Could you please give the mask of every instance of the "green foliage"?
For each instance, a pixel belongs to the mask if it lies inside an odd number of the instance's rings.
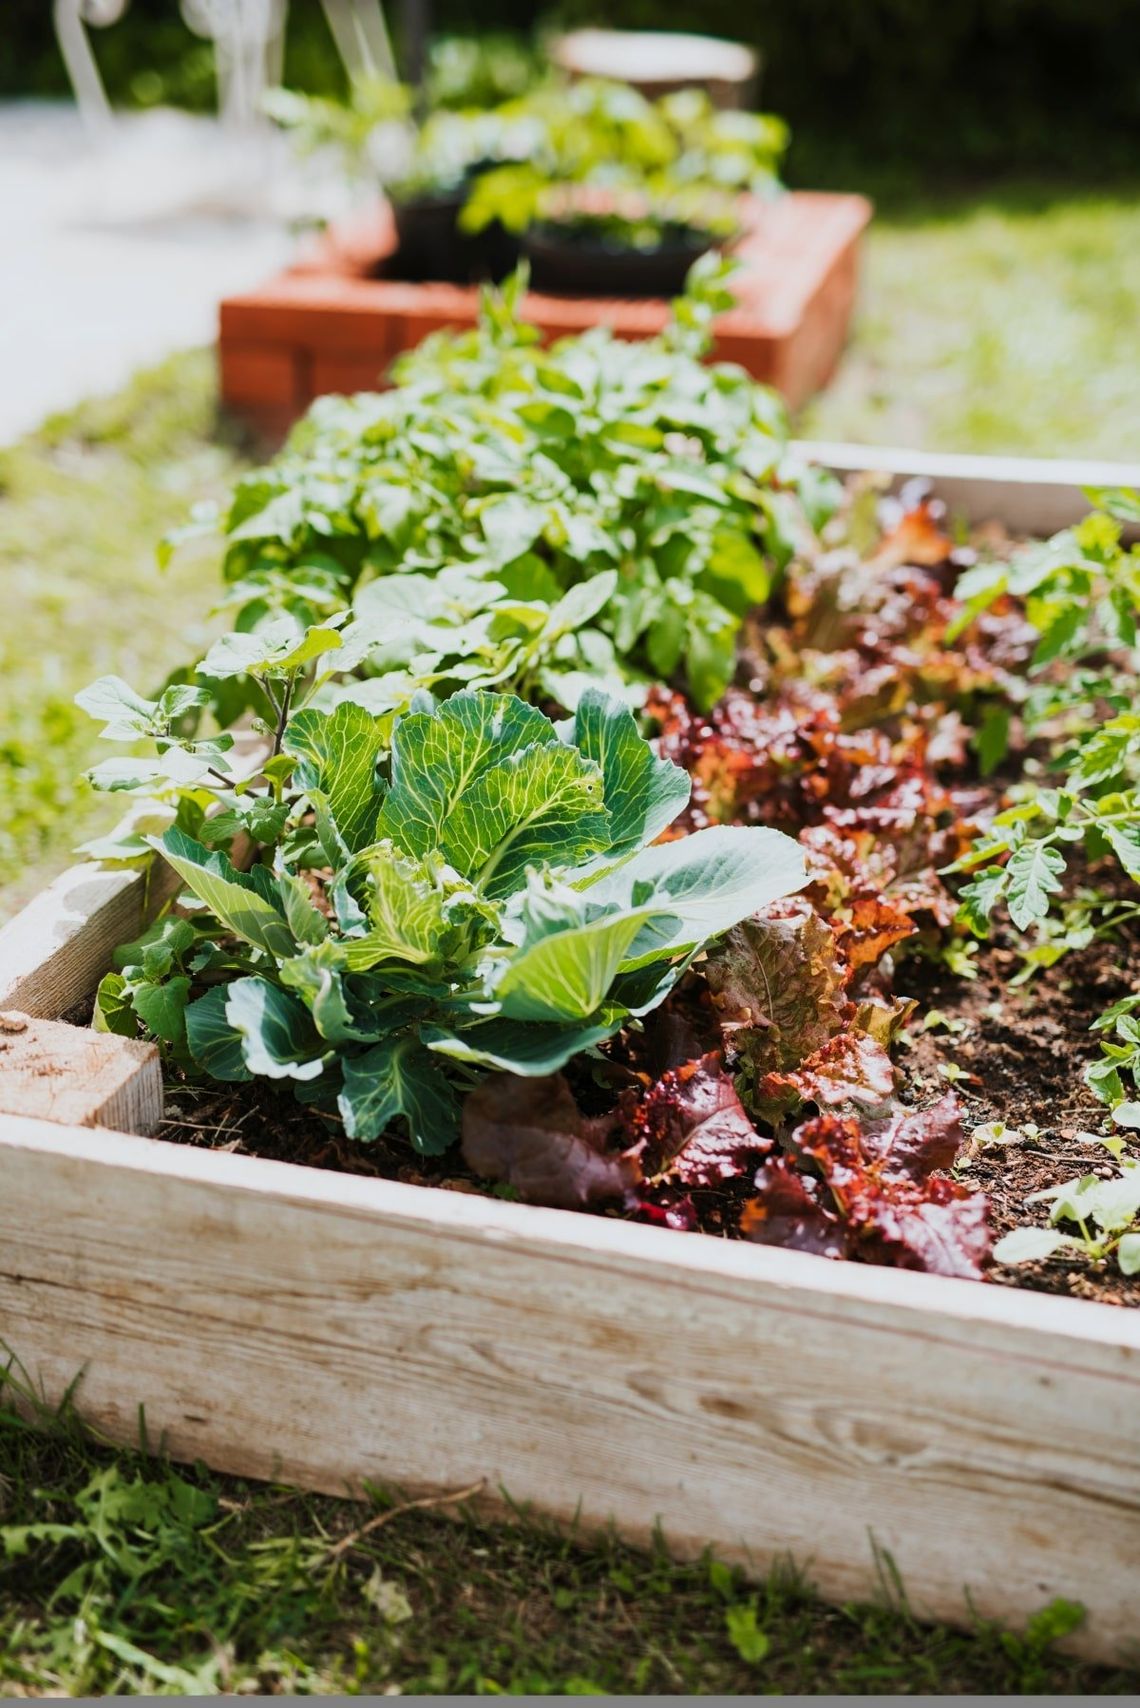
[[[461,1094],[485,1068],[546,1075],[652,1010],[708,941],[804,879],[796,845],[773,831],[723,829],[651,847],[688,801],[688,777],[652,753],[633,720],[647,674],[683,673],[700,704],[712,704],[733,673],[738,625],[832,501],[826,483],[789,462],[780,406],[736,370],[702,365],[710,320],[727,302],[722,268],[701,266],[666,333],[647,345],[622,344],[598,332],[543,352],[513,312],[521,280],[489,302],[477,333],[436,339],[401,362],[397,389],[372,398],[323,400],[278,462],[240,482],[226,520],[226,576],[236,625],[153,700],[107,676],[78,699],[128,753],[89,772],[95,788],[132,797],[132,814],[98,852],[128,863],[159,849],[185,885],[190,922],[170,919],[125,951],[99,991],[97,1024],[128,1034],[140,1024],[177,1060],[222,1080],[284,1080],[366,1142],[400,1120],[420,1150],[442,1149],[456,1135]],[[254,775],[227,725],[242,716],[263,743]],[[560,725],[510,688],[573,713]]]
[[[770,1645],[769,1638],[759,1625],[757,1605],[753,1602],[740,1604],[726,1608],[725,1619],[726,1629],[730,1642],[742,1661],[751,1666],[756,1666],[768,1656]]]
[[[473,233],[495,222],[518,234],[533,224],[571,217],[614,242],[646,248],[671,229],[695,229],[721,239],[732,237],[739,224],[735,198],[744,192],[770,196],[778,186],[776,171],[788,141],[787,127],[773,115],[718,111],[701,90],[684,90],[652,102],[630,86],[587,78],[567,84],[549,82],[495,115],[503,126],[504,144],[485,156],[505,161],[474,178],[459,223]],[[611,205],[607,212],[589,211],[589,192],[602,190]]]
[[[198,769],[184,780],[167,764],[167,795],[198,815],[198,837],[176,823],[152,842],[186,885],[191,919],[167,918],[121,952],[97,996],[98,1024],[131,1034],[137,1020],[175,1056],[224,1081],[257,1076],[294,1082],[300,1097],[339,1114],[350,1137],[373,1141],[398,1118],[423,1153],[445,1148],[457,1135],[460,1092],[478,1068],[546,1075],[658,1005],[705,942],[804,881],[803,859],[792,840],[774,831],[718,828],[656,847],[650,846],[688,801],[689,780],[671,761],[656,758],[625,704],[593,688],[582,695],[574,718],[557,727],[542,711],[511,695],[465,689],[438,703],[422,689],[394,720],[345,700],[327,710],[301,703],[331,630],[313,629],[286,648],[259,632],[229,638],[251,642],[246,670],[277,679],[283,715],[267,784],[240,791],[226,752],[213,751],[209,778],[221,817],[203,818],[210,794]],[[164,753],[195,757],[200,741],[172,736],[170,722],[111,679],[83,695],[113,734],[132,734],[143,721]],[[250,803],[261,797],[261,857],[245,872],[229,857],[236,837],[254,822]],[[154,775],[140,765],[139,790],[154,787]],[[202,668],[216,673],[220,641]]]
[[[733,367],[708,367],[700,361],[712,316],[728,303],[725,269],[710,258],[696,266],[667,332],[647,343],[623,343],[599,329],[544,350],[516,314],[519,280],[488,301],[478,331],[433,336],[397,364],[395,388],[382,394],[320,399],[277,461],[240,482],[225,521],[225,569],[239,632],[260,629],[273,614],[310,626],[352,607],[336,667],[364,678],[350,692],[373,711],[400,709],[420,683],[440,692],[466,685],[511,687],[544,695],[572,709],[585,682],[628,683],[633,699],[645,677],[682,677],[701,706],[712,705],[732,675],[739,622],[765,596],[796,545],[809,539],[836,500],[836,487],[791,461],[781,403]],[[223,643],[227,657],[252,643],[238,634]]]
[[[272,118],[292,131],[302,152],[335,147],[352,177],[388,182],[398,199],[465,193],[461,228],[474,233],[495,222],[518,234],[535,221],[559,216],[559,203],[569,191],[602,190],[610,200],[638,199],[642,223],[692,226],[729,238],[737,228],[735,198],[742,192],[770,195],[777,186],[776,169],[788,142],[787,126],[773,115],[719,111],[701,90],[685,90],[654,102],[627,85],[593,78],[568,82],[550,72],[513,98],[492,106],[434,107],[428,89],[428,115],[418,127],[411,122],[412,92],[384,79],[353,82],[346,100],[273,89],[264,103]],[[611,228],[623,224],[618,215],[609,215]]]
[[[1044,1260],[1055,1255],[1079,1256],[1094,1263],[1114,1255],[1124,1275],[1140,1274],[1140,1161],[1121,1156],[1119,1175],[1106,1179],[1093,1172],[1032,1195],[1026,1202],[1050,1202],[1049,1227],[1024,1226],[1011,1231],[994,1247],[996,1260],[1013,1264]],[[1066,1226],[1076,1228],[1077,1233],[1065,1231]]]
[[[976,873],[962,891],[962,920],[971,930],[984,935],[1000,903],[1019,932],[1037,928],[1040,942],[1030,951],[1026,969],[1053,963],[1062,954],[1135,913],[1136,907],[1089,887],[1061,900],[1068,859],[1079,848],[1093,858],[1112,854],[1128,877],[1140,882],[1140,719],[1134,711],[1137,685],[1137,617],[1140,612],[1140,547],[1122,544],[1122,523],[1136,519],[1137,495],[1106,490],[1089,494],[1099,507],[1077,527],[1019,551],[1010,562],[985,562],[961,576],[956,590],[963,603],[956,634],[1007,594],[1024,602],[1026,617],[1040,636],[1029,666],[1030,685],[1020,710],[1026,738],[1041,737],[1049,744],[1055,787],[1026,782],[1015,788],[1016,803],[1001,813],[957,868]],[[1094,1092],[1112,1105],[1125,1099],[1124,1074],[1134,1074],[1139,1062],[1135,1018],[1119,1006],[1103,1018],[1099,1029],[1116,1033],[1086,1077]],[[990,762],[1000,758],[1000,741],[991,724]]]

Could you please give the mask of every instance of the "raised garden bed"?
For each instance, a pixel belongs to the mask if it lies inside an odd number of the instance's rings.
[[[477,320],[479,289],[432,282],[415,284],[375,276],[395,250],[395,230],[389,209],[383,205],[352,223],[333,228],[295,264],[255,291],[228,298],[221,304],[219,344],[222,395],[225,403],[271,437],[280,435],[321,393],[373,389],[394,357],[442,327],[469,327]],[[871,215],[870,203],[858,196],[796,191],[771,202],[756,202],[748,218],[749,229],[737,252],[744,268],[734,283],[739,305],[718,318],[713,354],[743,366],[753,377],[776,386],[794,408],[827,383],[844,346],[855,299],[860,237]],[[660,331],[669,313],[664,300],[555,297],[534,292],[525,299],[524,312],[550,338],[577,333],[599,323],[625,337],[648,337]]]
[[[894,1563],[916,1613],[958,1622],[978,1613],[1019,1623],[1056,1595],[1085,1603],[1090,1615],[1072,1641],[1085,1654],[1114,1660],[1135,1640],[1140,1494],[1140,1318],[1134,1310],[821,1257],[204,1148],[19,1117],[0,1118],[0,1333],[48,1397],[59,1397],[81,1369],[80,1410],[113,1440],[137,1441],[142,1407],[149,1442],[222,1468],[337,1493],[379,1480],[432,1489],[480,1486],[487,1501],[509,1498],[644,1540],[658,1521],[677,1552],[717,1551],[756,1570],[789,1553],[837,1601],[869,1592]],[[78,868],[0,934],[0,1008],[55,1018],[85,1001],[118,945],[169,892],[170,882]],[[1084,513],[1079,483],[1109,484],[1118,470],[964,469],[960,462],[946,476],[958,511],[1028,531],[1035,483],[1043,533]],[[881,454],[898,477],[910,472],[904,454]],[[859,453],[831,450],[832,463],[857,463]]]

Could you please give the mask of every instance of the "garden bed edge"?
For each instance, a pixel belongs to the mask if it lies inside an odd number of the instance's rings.
[[[976,1613],[1018,1625],[1056,1595],[1086,1603],[1089,1617],[1069,1645],[1089,1657],[1116,1662],[1133,1642],[1140,1583],[1140,1314],[1113,1307],[868,1266],[438,1190],[0,1114],[0,1338],[44,1398],[57,1403],[79,1375],[78,1409],[110,1441],[138,1444],[141,1407],[150,1444],[221,1469],[338,1494],[378,1483],[438,1491],[484,1481],[488,1503],[523,1502],[552,1517],[648,1541],[657,1523],[679,1555],[705,1547],[756,1572],[789,1554],[830,1600],[874,1594],[889,1554],[916,1614],[964,1624]],[[114,949],[173,891],[172,877],[73,867],[0,932],[0,1005],[57,1018],[89,993]],[[798,446],[825,464],[931,477],[954,510],[1024,528],[1008,507],[1037,484],[1036,530],[1047,532],[1081,515],[1090,465],[937,457],[863,447]],[[1094,465],[1093,485],[1140,479],[1138,471]]]

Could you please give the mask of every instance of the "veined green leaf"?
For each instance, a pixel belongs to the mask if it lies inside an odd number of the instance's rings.
[[[290,873],[279,873],[276,878],[276,886],[290,931],[299,944],[318,944],[328,937],[328,921],[315,905],[309,887],[301,877]]]
[[[1008,864],[1008,904],[1010,919],[1019,930],[1024,930],[1045,917],[1048,912],[1050,896],[1061,891],[1061,876],[1065,869],[1065,856],[1061,849],[1049,843],[1026,841],[1013,851]]]
[[[458,1135],[459,1105],[453,1089],[430,1053],[412,1038],[383,1041],[362,1055],[346,1057],[343,1067],[343,1087],[337,1102],[349,1137],[364,1141],[374,1141],[398,1115],[405,1118],[413,1145],[422,1155],[438,1154],[450,1147]]]
[[[967,926],[979,936],[985,936],[993,909],[1004,894],[1008,885],[1008,877],[1006,868],[994,865],[985,868],[974,876],[963,888],[960,894],[959,916]]]
[[[1115,825],[1106,824],[1098,826],[1108,840],[1122,867],[1134,881],[1140,882],[1140,823]]]
[[[250,1073],[276,1079],[311,1080],[323,1071],[323,1043],[304,1004],[298,997],[260,977],[245,977],[232,982],[226,994],[225,1014],[230,1026],[240,1035],[243,1059]]]
[[[585,924],[549,933],[523,948],[511,960],[492,991],[504,1017],[521,1021],[587,1021],[602,1005],[633,941],[650,920],[661,916],[653,909],[646,908],[604,917]],[[664,920],[673,923],[673,916],[666,912]]]
[[[188,976],[179,975],[165,979],[159,983],[144,983],[133,991],[132,1002],[135,1012],[151,1034],[166,1043],[176,1046],[185,1035],[185,1015],[191,982]]]
[[[92,1022],[93,1030],[136,1039],[138,1033],[137,1024],[131,999],[131,994],[121,972],[108,972],[101,980],[97,989]]]
[[[441,846],[449,862],[492,897],[508,895],[519,887],[530,864],[576,865],[610,845],[610,821],[603,799],[604,784],[600,768],[570,747],[557,742],[516,753],[482,771],[457,801],[441,832]]]
[[[669,954],[678,954],[723,932],[776,899],[802,888],[807,879],[804,857],[797,843],[783,833],[765,828],[716,826],[677,840],[651,846],[587,884],[584,894],[597,903],[625,908],[659,906],[668,909],[670,917],[654,919],[643,927],[623,964],[627,970]]]
[[[366,901],[369,928],[365,935],[345,939],[342,945],[346,966],[355,971],[364,971],[388,962],[400,962],[425,967],[442,959],[455,934],[447,915],[448,892],[425,861],[404,857],[389,844],[380,844],[367,854]]]
[[[391,786],[380,813],[377,839],[389,838],[408,854],[421,856],[441,846],[441,832],[456,803],[486,767],[535,744],[558,741],[552,724],[540,711],[511,696],[477,691],[462,691],[430,712],[413,712],[398,721],[392,739]]]
[[[548,861],[571,866],[608,845],[610,822],[603,803],[603,777],[597,765],[560,741],[553,725],[541,712],[510,696],[479,692],[460,692],[429,713],[413,713],[399,722],[393,738],[392,785],[379,816],[379,833],[409,853],[422,855],[437,847],[461,875],[479,883],[489,896],[505,895],[520,886],[527,864]]]
[[[222,1081],[246,1081],[252,1077],[243,1057],[242,1035],[228,1020],[226,1010],[228,987],[216,987],[187,1006],[185,1015],[187,1039],[191,1055],[199,1067],[213,1078]]]
[[[657,757],[651,746],[639,733],[632,713],[624,703],[594,688],[582,695],[568,736],[579,750],[601,767],[604,785],[604,800],[610,819],[608,855],[615,858],[652,842],[687,805],[692,788],[689,776],[669,760]]]
[[[420,1039],[430,1051],[467,1064],[489,1067],[526,1076],[539,1076],[559,1070],[574,1056],[612,1036],[621,1027],[626,1013],[618,1008],[611,1018],[601,1018],[579,1025],[532,1023],[493,1018],[462,1029],[427,1023],[420,1028]]]
[[[197,756],[176,745],[172,745],[156,758],[118,758],[102,761],[88,771],[87,776],[93,787],[103,792],[118,792],[142,790],[159,791],[171,785],[188,789],[207,776],[212,761],[207,755]]]
[[[279,963],[278,975],[283,985],[300,996],[312,1015],[314,1023],[321,1036],[330,1043],[371,1042],[388,1029],[366,1010],[355,1012],[346,993],[343,977],[347,962],[344,945],[325,938],[320,944],[304,946],[299,955]]]
[[[224,680],[235,675],[282,676],[298,670],[323,654],[341,646],[341,637],[334,627],[317,625],[304,630],[289,617],[280,617],[267,622],[252,632],[236,631],[223,635],[211,648],[199,669],[199,674]]]
[[[385,721],[352,702],[342,701],[330,713],[307,708],[295,714],[288,724],[282,746],[299,759],[294,781],[307,792],[318,790],[325,796],[327,807],[344,846],[352,854],[376,841],[376,821],[383,793],[376,766],[384,744]]]
[[[118,675],[108,675],[100,678],[75,695],[75,704],[105,726],[100,733],[104,739],[132,741],[152,732],[158,711],[158,703],[141,696]]]
[[[201,900],[229,931],[278,958],[288,957],[297,951],[292,935],[283,917],[258,890],[250,875],[237,871],[221,851],[208,851],[199,843],[176,828],[172,828],[153,844],[197,897]]]

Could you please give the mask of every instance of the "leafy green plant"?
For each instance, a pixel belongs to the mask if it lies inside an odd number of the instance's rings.
[[[344,98],[280,88],[269,90],[262,103],[269,116],[291,133],[300,154],[334,150],[350,180],[396,184],[402,194],[444,192],[462,184],[467,169],[479,162],[523,157],[542,135],[536,114],[519,100],[544,74],[538,57],[522,38],[503,33],[473,37],[445,36],[432,41],[422,107],[427,116],[417,125],[411,116],[417,103],[411,89],[382,75],[353,77]]]
[[[499,110],[499,123],[520,127],[536,119],[530,145],[473,180],[461,218],[462,228],[475,233],[496,221],[513,233],[523,233],[531,224],[564,219],[568,204],[581,221],[583,195],[602,198],[611,205],[639,202],[644,211],[641,221],[610,215],[615,243],[641,231],[643,245],[645,222],[707,230],[723,239],[734,235],[740,222],[735,203],[741,192],[770,195],[778,188],[777,167],[789,139],[783,122],[771,115],[718,112],[703,92],[691,89],[653,102],[626,84],[584,78],[568,85],[548,84],[533,91],[527,98]]]
[[[353,80],[345,100],[282,88],[270,89],[262,99],[266,114],[291,134],[298,153],[304,155],[326,150],[336,151],[350,179],[363,179],[377,174],[377,155],[383,156],[394,144],[398,157],[408,158],[415,141],[410,122],[412,103],[410,91],[389,79],[377,77]]]
[[[680,231],[707,234],[709,241],[730,239],[739,229],[739,195],[770,195],[778,189],[777,168],[788,141],[787,126],[773,115],[718,111],[704,92],[688,89],[654,102],[627,84],[600,79],[562,80],[551,74],[537,82],[519,58],[508,68],[518,93],[504,101],[447,99],[444,79],[428,85],[426,118],[414,124],[411,91],[381,77],[355,81],[344,101],[277,88],[266,97],[267,112],[293,134],[302,153],[335,148],[352,178],[384,182],[398,201],[464,195],[460,229],[472,235],[496,224],[517,235],[536,223],[566,220],[569,196],[573,230],[598,228],[608,242],[644,249]],[[582,194],[606,199],[609,212],[582,208]],[[455,68],[464,55],[452,52]]]
[[[1140,1274],[1140,1160],[1124,1157],[1119,1158],[1120,1174],[1107,1180],[1092,1172],[1034,1194],[1026,1202],[1048,1202],[1052,1204],[1048,1227],[1023,1226],[1007,1234],[994,1249],[997,1261],[1014,1264],[1047,1259],[1055,1255],[1079,1256],[1094,1262],[1114,1255],[1123,1275]],[[1067,1225],[1078,1231],[1065,1231]]]
[[[667,331],[643,344],[619,341],[600,328],[545,350],[517,314],[522,280],[486,300],[481,326],[471,333],[435,335],[397,364],[394,388],[381,394],[319,399],[278,460],[239,483],[224,523],[226,580],[238,630],[248,631],[279,615],[308,627],[370,602],[394,615],[396,660],[378,628],[369,646],[360,627],[342,663],[370,681],[407,667],[418,645],[429,678],[442,668],[490,669],[502,686],[537,691],[570,710],[585,680],[627,683],[634,701],[648,679],[682,678],[700,707],[714,703],[733,674],[740,623],[837,503],[836,482],[790,457],[783,404],[736,368],[703,364],[712,317],[730,303],[724,268],[710,256],[695,266]],[[480,624],[475,661],[457,654],[455,607],[447,595],[424,617],[422,578],[463,571],[464,620]],[[567,627],[565,597],[591,583]],[[407,576],[418,581],[372,594],[368,584]],[[392,699],[397,683],[368,693]]]
[[[315,629],[283,658],[267,661],[263,634],[226,637],[205,664],[216,672],[218,648],[229,645],[229,667],[259,672],[282,709],[262,786],[244,789],[220,753],[207,774],[170,785],[200,813],[211,792],[222,811],[193,836],[178,823],[152,840],[189,890],[190,919],[168,919],[121,955],[97,996],[100,1024],[134,1034],[137,1021],[216,1080],[287,1079],[304,1100],[338,1112],[350,1137],[371,1141],[399,1117],[420,1151],[442,1150],[458,1135],[459,1093],[487,1067],[532,1076],[550,1073],[656,1007],[707,941],[805,880],[802,857],[793,841],[775,831],[721,828],[650,847],[689,799],[689,779],[640,737],[628,706],[593,689],[582,695],[574,719],[560,726],[517,697],[465,689],[438,704],[422,690],[402,717],[379,716],[348,700],[327,711],[298,703],[297,685],[328,637]],[[124,685],[105,681],[85,696],[104,717],[116,696],[125,708],[107,727],[122,738],[142,714]],[[235,840],[253,834],[262,852],[247,872],[233,861]],[[196,747],[163,729],[164,760]]]
[[[1061,955],[1137,915],[1140,899],[1122,899],[1090,885],[1062,895],[1072,852],[1082,850],[1092,859],[1112,854],[1129,878],[1140,882],[1140,716],[1136,711],[1137,618],[1140,613],[1140,547],[1122,544],[1122,523],[1140,520],[1140,499],[1133,493],[1110,491],[1092,494],[1099,507],[1077,527],[1017,553],[1010,562],[985,562],[961,576],[956,590],[964,606],[952,636],[1008,594],[1024,603],[1026,617],[1038,634],[1020,714],[1026,739],[1042,738],[1050,753],[1046,785],[1029,778],[1011,790],[1015,798],[957,866],[973,875],[962,891],[962,919],[983,936],[1000,903],[1019,932],[1036,928],[1040,941],[1027,952],[1027,970],[1054,963]],[[1097,1028],[1117,1035],[1087,1075],[1090,1086],[1108,1103],[1119,1103],[1126,1095],[1121,1072],[1134,1072],[1140,1040],[1130,1001],[1106,1013]],[[990,768],[1000,761],[1008,743],[1009,717],[1003,714],[988,720]]]
[[[760,1626],[757,1603],[753,1601],[730,1606],[725,1611],[725,1626],[730,1643],[742,1661],[751,1666],[758,1665],[768,1656],[771,1641]]]

